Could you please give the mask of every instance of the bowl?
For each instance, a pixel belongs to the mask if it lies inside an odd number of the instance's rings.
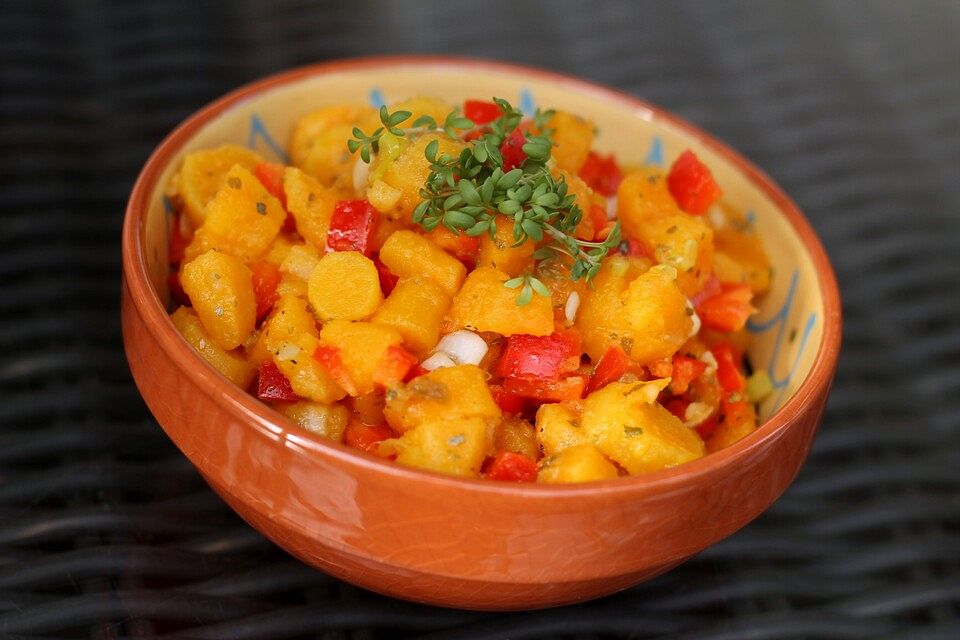
[[[841,333],[841,309],[836,281],[823,246],[794,203],[767,176],[734,151],[684,121],[635,98],[595,84],[537,69],[472,59],[389,57],[330,62],[292,70],[252,83],[204,107],[173,131],[150,156],[131,193],[123,230],[122,327],[128,362],[139,390],[160,425],[212,487],[247,522],[297,558],[340,579],[390,596],[443,606],[491,610],[526,609],[570,603],[609,594],[660,574],[743,527],[768,507],[794,479],[812,444],[836,367]],[[748,328],[756,335],[748,355],[755,368],[767,368],[776,390],[760,405],[761,427],[735,445],[678,467],[629,478],[577,485],[523,485],[449,477],[399,466],[310,434],[227,381],[194,352],[168,319],[166,282],[169,211],[163,198],[164,186],[185,152],[226,142],[246,144],[267,157],[285,160],[284,147],[295,118],[326,104],[353,101],[390,102],[428,93],[456,102],[468,97],[503,96],[529,112],[538,104],[569,110],[593,120],[599,127],[596,149],[616,153],[622,162],[665,164],[686,148],[692,148],[711,168],[728,201],[744,210],[761,235],[774,263],[774,283]]]

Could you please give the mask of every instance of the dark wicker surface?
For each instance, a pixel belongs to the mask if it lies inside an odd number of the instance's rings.
[[[960,638],[960,258],[960,7],[956,2],[660,3],[531,3],[511,14],[503,3],[447,1],[433,5],[355,0],[347,9],[276,0],[264,3],[163,2],[141,7],[122,2],[0,4],[0,386],[0,637],[376,638],[401,636],[439,638],[894,638]],[[393,601],[344,585],[298,564],[237,519],[209,490],[156,426],[131,383],[119,339],[119,231],[126,194],[149,151],[182,117],[228,89],[272,71],[313,60],[385,52],[451,52],[521,61],[603,81],[676,111],[730,142],[768,170],[806,210],[835,260],[845,301],[846,331],[840,371],[821,435],[799,480],[773,508],[750,526],[669,574],[606,600],[545,612],[497,615],[432,609]]]

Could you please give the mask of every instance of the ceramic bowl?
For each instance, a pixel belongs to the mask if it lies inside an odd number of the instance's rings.
[[[659,574],[738,530],[767,508],[794,479],[811,446],[836,367],[842,326],[838,290],[825,250],[796,206],[768,177],[733,150],[685,122],[631,96],[551,72],[491,62],[443,58],[377,58],[325,63],[278,74],[241,88],[195,113],[169,135],[149,158],[130,196],[123,233],[123,334],[129,364],[139,390],[159,423],[217,493],[250,524],[300,560],[346,581],[391,596],[444,606],[480,609],[526,609],[576,602],[614,592]],[[667,165],[688,146],[710,166],[728,201],[746,211],[763,238],[774,265],[774,284],[750,327],[755,339],[748,355],[755,367],[767,368],[776,390],[761,406],[762,426],[727,449],[672,469],[612,481],[566,486],[523,485],[453,478],[399,466],[309,434],[224,379],[191,350],[168,319],[166,286],[169,213],[163,202],[164,185],[187,151],[228,142],[246,144],[268,158],[285,159],[284,148],[295,118],[330,103],[395,101],[420,94],[434,94],[456,103],[468,97],[503,96],[529,113],[538,105],[561,108],[590,118],[600,128],[595,146],[627,163]]]

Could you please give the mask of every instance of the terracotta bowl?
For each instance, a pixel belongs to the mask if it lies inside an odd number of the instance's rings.
[[[128,360],[139,390],[161,426],[222,498],[256,529],[302,561],[346,581],[391,596],[445,606],[478,609],[527,609],[580,601],[620,590],[667,570],[743,527],[771,504],[793,480],[808,453],[836,367],[841,331],[841,311],[837,285],[823,247],[796,206],[767,176],[734,151],[685,122],[635,98],[587,82],[540,70],[490,62],[441,58],[377,58],[326,63],[282,73],[241,88],[197,112],[170,134],[150,157],[132,191],[123,232],[123,333]],[[187,151],[226,142],[248,144],[267,157],[281,158],[294,119],[313,109],[329,103],[395,101],[420,94],[434,94],[456,103],[467,97],[503,96],[530,112],[537,104],[569,110],[593,120],[599,129],[596,146],[630,164],[651,163],[667,166],[683,149],[691,146],[712,169],[730,202],[748,212],[773,259],[775,283],[750,328],[755,333],[750,361],[768,370],[777,390],[761,406],[762,427],[731,447],[680,467],[635,477],[581,485],[541,486],[458,479],[401,467],[311,435],[228,382],[194,353],[168,320],[165,278],[169,214],[164,207],[163,187]]]

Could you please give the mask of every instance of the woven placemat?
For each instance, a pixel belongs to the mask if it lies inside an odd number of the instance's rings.
[[[365,1],[328,5],[274,0],[263,3],[4,2],[0,14],[0,613],[0,637],[69,638],[676,638],[960,638],[960,250],[960,4],[943,2],[528,3],[447,1],[433,4]],[[545,612],[482,614],[416,606],[367,593],[300,565],[246,526],[214,496],[150,418],[131,381],[121,349],[119,325],[119,232],[126,195],[150,150],[178,121],[209,100],[238,85],[284,67],[330,58],[393,52],[441,52],[500,58],[546,67],[613,85],[677,112],[723,138],[765,168],[800,203],[823,238],[838,270],[845,306],[845,338],[840,369],[822,431],[800,479],[774,507],[747,528],[662,577],[605,600]]]

